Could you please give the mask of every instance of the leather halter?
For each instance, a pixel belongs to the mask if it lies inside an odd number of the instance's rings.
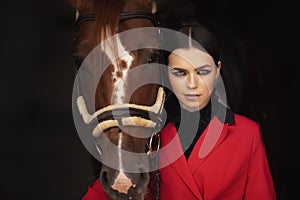
[[[121,104],[116,104],[107,106],[99,110],[92,114],[89,113],[83,96],[79,96],[77,99],[77,106],[82,117],[84,122],[89,125],[92,131],[92,136],[97,137],[103,132],[108,129],[113,127],[132,126],[137,126],[151,128],[158,128],[162,121],[161,119],[162,111],[165,99],[165,92],[163,88],[164,87],[160,87],[157,94],[157,98],[155,103],[151,106],[146,106],[133,104],[129,103]],[[153,136],[157,135],[157,130],[154,130]]]
[[[153,132],[149,142],[147,145],[149,149],[147,153],[149,156],[151,164],[155,166],[155,168],[158,167],[158,156],[157,154],[160,147],[160,138],[158,133],[162,124],[162,109],[165,102],[165,92],[163,88],[164,87],[160,87],[157,94],[157,98],[155,103],[151,106],[144,106],[132,104],[112,105],[103,108],[90,115],[87,110],[84,99],[81,95],[77,99],[77,105],[85,123],[88,124],[93,131],[92,133],[94,137],[100,136],[98,135],[111,127],[117,127],[129,125],[132,126],[140,126],[144,127],[153,128]],[[160,23],[157,15],[151,12],[143,10],[135,10],[137,11],[126,12],[120,13],[120,22],[132,19],[142,18],[150,20],[155,27],[159,27]],[[86,14],[80,14],[76,20],[76,31],[78,31],[81,24],[88,21],[95,21],[95,13],[88,13]],[[158,170],[153,170],[154,182],[154,191],[156,199],[159,199],[159,194],[160,192],[159,187],[160,179]],[[153,150],[152,144],[154,140],[158,140],[156,142],[157,144],[155,153]],[[162,52],[159,57],[159,62],[162,63],[164,57]],[[101,152],[96,145],[99,152],[101,155]],[[76,67],[79,69],[80,65]]]
[[[151,113],[150,107],[146,108],[143,106],[138,105],[130,104],[113,105],[107,106],[97,111],[91,115],[87,112],[86,106],[84,100],[82,96],[78,97],[77,101],[77,105],[83,118],[94,118],[91,120],[84,120],[86,124],[89,124],[92,131],[93,136],[96,137],[102,132],[112,127],[120,127],[128,125],[134,126],[138,126],[152,128],[156,128],[151,136],[153,137],[157,134],[157,130],[162,120],[161,121],[162,108],[164,103],[165,93],[162,87],[160,87],[156,98],[160,98],[159,102],[157,102],[160,110],[153,113]],[[158,27],[160,23],[158,19],[157,15],[151,12],[143,10],[137,10],[129,12],[124,12],[120,14],[120,22],[127,20],[141,18],[150,20],[155,27]],[[82,23],[95,20],[95,13],[81,13],[75,20],[77,32]],[[160,53],[159,62],[163,62],[163,55]],[[148,145],[151,147],[151,144]]]
[[[135,10],[137,11],[125,12],[121,13],[120,16],[120,21],[131,20],[129,19],[144,18],[150,20],[155,27],[158,27],[160,24],[159,20],[157,16],[157,15],[147,11],[141,10]]]
[[[84,120],[86,124],[90,124],[93,131],[93,136],[98,137],[99,133],[104,131],[109,128],[116,126],[132,125],[148,127],[153,128],[161,122],[161,115],[162,109],[164,102],[164,98],[165,94],[163,89],[161,86],[157,95],[160,99],[159,106],[160,107],[159,111],[155,113],[149,114],[150,110],[144,108],[140,108],[141,106],[133,106],[133,104],[127,104],[107,106],[94,113],[93,116],[97,114],[92,121],[88,121]],[[150,20],[155,27],[158,27],[160,23],[157,15],[151,12],[144,10],[134,10],[136,11],[124,12],[120,14],[120,22],[127,20],[141,18]],[[75,22],[77,31],[82,23],[95,20],[95,13],[82,13],[77,17]],[[144,122],[140,123],[136,123],[128,121],[124,123],[125,122],[121,120],[125,118],[129,119],[131,117],[139,117]],[[77,102],[79,108],[83,106],[85,103],[83,98],[78,97]],[[89,116],[88,112],[85,108],[81,110],[82,117]],[[159,62],[163,62],[163,55],[160,53]],[[151,114],[151,118],[155,118],[154,120],[150,119]],[[152,124],[149,122],[153,121]],[[77,68],[79,69],[79,65]]]
[[[124,21],[132,19],[142,18],[150,20],[155,27],[158,27],[160,24],[160,22],[156,14],[154,14],[148,11],[142,10],[136,10],[134,11],[128,12],[124,12],[120,14],[120,21]],[[88,21],[94,21],[95,19],[95,14],[93,13],[87,13],[85,14],[80,14],[76,20],[75,22],[76,28],[76,30],[78,30],[81,24]]]

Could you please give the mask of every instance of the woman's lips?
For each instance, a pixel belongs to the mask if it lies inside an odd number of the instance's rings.
[[[200,95],[201,94],[185,94],[183,95],[187,98],[186,99],[194,101],[197,100]]]

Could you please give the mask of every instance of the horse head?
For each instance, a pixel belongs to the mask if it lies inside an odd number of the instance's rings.
[[[84,123],[90,127],[91,132],[90,136],[94,138],[101,163],[100,180],[103,188],[112,199],[137,199],[141,200],[146,197],[150,171],[155,168],[149,164],[149,156],[161,119],[162,109],[164,104],[165,94],[161,85],[160,68],[149,64],[160,63],[161,53],[159,49],[159,31],[157,31],[158,22],[155,13],[157,4],[152,0],[105,0],[101,1],[93,0],[67,0],[76,10],[75,18],[76,24],[75,44],[73,54],[76,65],[79,73],[82,65],[89,66],[80,73],[88,72],[87,77],[96,76],[93,87],[86,86],[92,93],[91,103],[83,96],[76,97],[76,104]],[[89,82],[89,77],[77,84]],[[93,112],[87,104],[93,104]]]

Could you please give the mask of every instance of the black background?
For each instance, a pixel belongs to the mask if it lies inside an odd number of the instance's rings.
[[[64,0],[22,1],[10,0],[1,3],[1,38],[0,42],[1,74],[0,85],[1,97],[0,106],[1,110],[0,169],[0,199],[7,200],[21,199],[66,200],[80,199],[87,189],[87,185],[95,179],[95,170],[92,165],[89,154],[80,141],[73,122],[71,103],[72,91],[75,74],[73,67],[72,54],[74,30],[74,9]],[[195,19],[211,28],[224,43],[228,62],[236,63],[224,70],[225,82],[230,86],[228,90],[233,110],[255,119],[262,125],[263,136],[279,200],[295,200],[299,193],[298,143],[296,139],[298,134],[298,82],[299,60],[297,39],[298,13],[296,6],[287,1],[279,2],[268,0],[254,0],[250,1],[226,0],[197,1],[193,0],[159,0],[158,11],[162,20],[162,25],[172,28],[180,21]]]

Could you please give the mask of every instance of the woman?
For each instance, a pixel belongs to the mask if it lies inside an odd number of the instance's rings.
[[[259,125],[246,117],[234,113],[223,103],[226,98],[222,97],[218,81],[220,82],[220,72],[222,65],[220,58],[220,52],[216,38],[204,27],[198,24],[182,26],[179,31],[187,37],[180,37],[176,48],[168,55],[168,74],[170,94],[166,103],[166,108],[168,115],[168,121],[160,134],[161,139],[160,162],[160,199],[165,200],[169,199],[176,200],[188,199],[221,200],[275,200],[276,196],[272,178],[260,131]]]

